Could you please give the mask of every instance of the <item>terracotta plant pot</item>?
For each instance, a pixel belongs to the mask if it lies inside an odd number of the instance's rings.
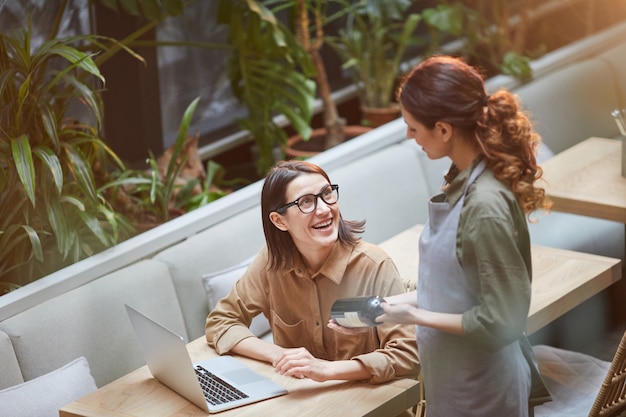
[[[306,158],[311,157],[325,150],[326,129],[322,128],[314,129],[308,141],[304,141],[299,134],[288,138],[287,145],[284,150],[288,158]],[[353,125],[344,127],[345,137],[346,141],[372,130],[372,128],[367,126]]]
[[[362,119],[364,120],[363,124],[371,127],[375,128],[399,118],[401,114],[399,104],[397,103],[392,103],[391,107],[383,108],[376,108],[361,106]]]

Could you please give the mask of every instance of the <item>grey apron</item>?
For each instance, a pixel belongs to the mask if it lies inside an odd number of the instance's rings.
[[[481,417],[528,416],[528,402],[531,385],[531,371],[518,342],[514,342],[497,351],[488,351],[467,342],[464,337],[441,332],[427,327],[417,326],[417,340],[423,376],[427,413],[427,417],[450,417],[473,416]],[[417,292],[418,306],[431,311],[460,314],[477,305],[477,290],[468,282],[456,255],[456,238],[460,215],[467,189],[484,170],[486,165],[483,161],[475,167],[466,183],[462,196],[453,207],[437,198],[429,200],[429,220],[420,238],[419,251],[420,260]]]

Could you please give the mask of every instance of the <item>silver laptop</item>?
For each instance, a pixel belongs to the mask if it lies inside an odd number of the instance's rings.
[[[212,413],[223,411],[285,394],[287,390],[265,377],[254,371],[242,362],[230,356],[222,356],[192,363],[182,337],[142,314],[130,306],[125,306],[150,371],[156,379],[203,410]]]

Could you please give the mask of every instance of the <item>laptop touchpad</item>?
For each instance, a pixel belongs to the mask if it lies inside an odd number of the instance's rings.
[[[246,384],[256,382],[264,379],[258,374],[248,369],[237,369],[230,371],[224,372],[223,375],[238,384]]]

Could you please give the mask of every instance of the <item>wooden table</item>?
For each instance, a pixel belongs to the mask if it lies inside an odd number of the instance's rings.
[[[626,224],[626,178],[621,176],[621,144],[619,140],[598,138],[590,138],[556,155],[545,162],[542,166],[544,173],[541,185],[554,203],[553,210],[615,221]]]
[[[531,334],[551,322],[576,306],[619,280],[622,276],[620,260],[612,258],[541,246],[533,245],[531,249],[533,274],[531,304],[526,328],[527,334]],[[392,257],[398,268],[403,279],[417,278],[419,257],[418,248],[419,237],[423,229],[423,225],[417,225],[383,242],[380,246]]]
[[[377,385],[361,382],[331,381],[320,383],[306,379],[302,380],[276,374],[269,364],[238,356],[243,361],[256,371],[269,377],[290,391],[285,395],[216,414],[221,417],[300,416],[370,416],[391,417],[399,415],[416,404],[420,395],[417,380],[400,379]],[[137,370],[60,409],[60,417],[75,416],[148,416],[152,417],[167,416],[202,416],[207,414],[154,379],[145,365]],[[207,344],[203,336],[187,344],[192,361],[203,359],[217,355]]]
[[[542,166],[544,172],[542,185],[554,203],[553,210],[625,223],[624,234],[626,241],[626,178],[621,176],[621,144],[619,140],[598,138],[590,138],[548,159]],[[626,279],[608,291],[612,321],[614,325],[622,326],[626,319],[626,305],[623,298],[626,291]],[[622,275],[626,274],[626,247],[622,265]]]

